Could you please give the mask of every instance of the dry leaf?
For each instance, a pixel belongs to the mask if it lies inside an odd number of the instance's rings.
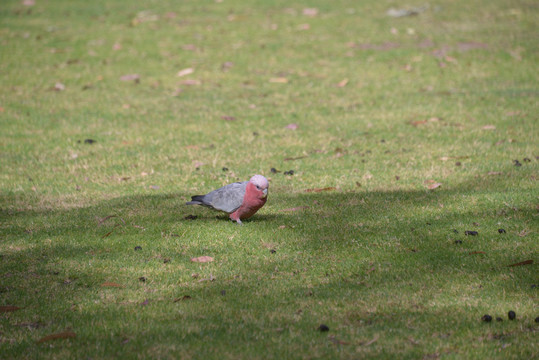
[[[0,313],[13,312],[21,309],[20,307],[16,306],[7,305],[5,306],[0,306]]]
[[[49,341],[58,339],[62,339],[75,338],[76,336],[77,335],[73,332],[69,331],[64,331],[66,332],[62,332],[49,335],[44,337],[37,341],[37,343],[41,343]]]
[[[120,77],[120,80],[123,81],[133,81],[137,83],[140,81],[140,75],[138,74],[128,74]]]
[[[23,0],[22,3],[25,6],[34,6],[35,4],[35,0]]]
[[[524,237],[528,235],[530,231],[529,231],[525,229],[521,231],[518,234],[519,237]]]
[[[192,68],[185,68],[187,69],[180,70],[177,74],[178,77],[180,77],[188,75],[194,73],[194,69]]]
[[[290,123],[292,124],[288,124],[286,127],[286,129],[295,130],[298,128],[298,124],[294,123]]]
[[[313,17],[319,14],[317,13],[319,12],[317,8],[304,8],[302,12],[303,14],[304,15]]]
[[[182,45],[182,49],[188,51],[193,51],[197,50],[197,47],[195,45],[191,44],[184,44],[186,45]]]
[[[183,301],[191,299],[191,296],[189,295],[184,295],[183,297],[174,299],[173,303],[174,301],[175,303],[181,301]]]
[[[188,79],[181,82],[181,84],[190,86],[201,85],[201,81],[199,80],[192,79]]]
[[[215,261],[214,260],[214,258],[209,256],[199,256],[201,257],[191,258],[192,263],[193,262],[198,262],[202,263]]]
[[[513,267],[526,265],[533,264],[533,260],[529,259],[531,260],[528,260],[516,263],[509,265],[507,266],[509,267]]]
[[[443,184],[436,182],[434,183],[433,183],[427,186],[428,189],[431,190],[435,189],[441,186]]]
[[[233,67],[234,65],[234,63],[229,61],[224,63],[223,63],[221,67],[222,72],[223,71],[227,71]]]
[[[104,235],[102,236],[102,240],[103,239],[111,235],[117,227],[118,227],[122,225],[118,223],[116,224],[115,224],[111,231],[110,231]]]
[[[491,171],[486,174],[488,175],[501,175],[504,173],[497,171]]]
[[[310,189],[306,189],[305,192],[320,192],[336,190],[336,187],[327,187],[323,188],[318,188]]]
[[[57,82],[52,89],[52,90],[57,91],[62,91],[66,89],[65,85],[59,82]]]
[[[25,322],[14,324],[16,326],[25,327],[29,329],[29,330],[33,329],[37,329],[42,327],[46,325],[38,321],[36,322]]]
[[[414,121],[410,122],[411,125],[416,127],[420,125],[426,124],[429,121],[425,120],[420,120],[418,121]]]
[[[374,343],[379,339],[379,335],[376,335],[373,339],[369,341],[362,345],[365,346],[369,346]]]
[[[494,125],[486,125],[481,128],[484,130],[495,130],[496,128],[496,126]]]
[[[117,283],[111,282],[105,282],[101,284],[101,287],[113,287],[120,288],[123,286]]]
[[[117,217],[117,215],[111,215],[104,217],[105,218],[98,219],[98,225],[101,225],[106,221],[111,218]]]
[[[269,82],[274,83],[288,83],[288,79],[284,77],[278,77],[274,78],[270,78],[269,81]]]
[[[336,345],[347,345],[350,343],[339,339],[334,336],[329,336],[329,340],[335,344]]]
[[[212,281],[216,280],[216,276],[215,278],[211,273],[209,278],[205,278],[198,280],[198,282],[202,282],[207,281],[214,282]]]
[[[300,156],[296,157],[288,157],[283,159],[283,161],[289,161],[301,159],[308,157],[306,156]]]
[[[226,116],[221,116],[222,119],[228,121],[233,121],[237,119],[233,116],[228,116],[224,115]]]
[[[345,79],[341,80],[337,85],[337,87],[343,87],[347,85],[349,81],[346,77]]]

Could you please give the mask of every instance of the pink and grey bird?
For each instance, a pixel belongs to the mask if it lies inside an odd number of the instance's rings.
[[[185,205],[200,205],[228,213],[231,220],[235,221],[239,224],[242,224],[242,220],[249,218],[255,214],[266,202],[268,193],[269,182],[263,175],[254,175],[249,181],[232,183],[209,193],[205,195],[196,195]]]

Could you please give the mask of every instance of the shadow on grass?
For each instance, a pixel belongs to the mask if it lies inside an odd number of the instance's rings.
[[[205,209],[184,206],[184,194],[140,195],[117,198],[86,207],[69,209],[2,210],[0,217],[2,242],[0,262],[3,302],[24,307],[28,317],[44,323],[47,328],[73,326],[86,333],[84,343],[91,347],[92,341],[109,341],[112,347],[120,346],[122,336],[137,338],[141,335],[155,339],[180,337],[181,341],[205,342],[216,340],[236,344],[237,349],[254,355],[272,342],[264,339],[252,351],[244,344],[262,333],[275,338],[275,327],[290,336],[299,329],[314,329],[320,321],[338,325],[345,340],[351,342],[366,329],[369,337],[393,327],[398,329],[383,342],[407,336],[406,326],[418,313],[421,326],[431,332],[473,327],[475,317],[441,323],[435,319],[444,313],[463,313],[463,305],[480,311],[487,295],[496,303],[529,296],[535,265],[509,268],[510,264],[537,256],[537,245],[521,231],[531,228],[537,212],[528,201],[533,194],[522,193],[516,207],[506,206],[497,187],[479,190],[471,183],[458,188],[409,191],[337,192],[272,194],[268,205],[240,228],[225,216]],[[333,354],[321,341],[307,346],[311,333],[293,340],[292,351],[300,351],[309,346],[319,347],[322,354]],[[117,332],[113,339],[85,327],[97,319],[108,324]],[[205,269],[188,259],[202,253],[215,254],[217,261]],[[115,280],[121,283],[123,295],[111,295],[102,283]],[[15,325],[25,322],[15,315],[5,318],[10,325],[8,332],[23,331]],[[274,351],[284,356],[290,348],[280,343]],[[139,277],[148,271],[153,277],[149,283],[142,282]],[[478,236],[464,236],[465,229],[478,231]],[[66,314],[66,308],[81,304],[79,310]],[[10,199],[4,195],[0,202],[8,207]],[[192,300],[173,302],[187,294]],[[197,214],[196,220],[185,219],[188,214]],[[481,298],[467,304],[467,296]],[[141,307],[146,298],[152,299],[147,307]],[[417,354],[418,349],[407,349],[409,355]],[[177,313],[178,307],[182,309],[181,325]],[[214,271],[217,275],[216,282],[209,279]],[[426,346],[420,352],[436,351]],[[501,225],[507,233],[497,233]],[[240,323],[243,330],[233,333]],[[211,349],[201,351],[212,356]],[[173,258],[169,265],[164,259]]]
[[[70,250],[54,252],[71,257],[80,257],[94,249],[98,249],[111,238],[119,239],[123,236],[131,241],[139,237],[150,239],[149,246],[160,247],[159,242],[167,243],[167,238],[179,239],[202,233],[210,239],[240,231],[248,232],[262,238],[269,238],[278,246],[311,252],[322,259],[331,258],[333,250],[338,254],[356,251],[367,254],[369,246],[387,259],[398,258],[401,252],[408,253],[416,264],[423,262],[426,268],[431,266],[458,268],[458,261],[453,255],[466,251],[477,252],[478,257],[485,255],[479,252],[500,251],[495,260],[506,259],[501,265],[507,265],[535,255],[537,247],[523,248],[516,252],[507,251],[518,234],[524,242],[538,212],[530,203],[513,208],[503,201],[503,191],[486,189],[478,190],[465,183],[457,188],[432,191],[417,190],[411,191],[337,192],[272,194],[268,205],[241,227],[230,221],[226,215],[200,207],[184,206],[185,194],[137,195],[106,200],[92,206],[68,209],[1,210],[0,215],[3,252],[2,271],[9,272],[9,258],[15,256],[21,261],[35,258],[39,252],[53,246],[72,246]],[[533,197],[531,191],[521,193],[522,203]],[[478,236],[464,236],[466,230],[478,231]],[[10,198],[4,195],[0,203],[9,206]],[[497,264],[486,261],[485,272]],[[506,234],[497,233],[499,228],[504,228]],[[195,214],[197,219],[192,220],[187,216]],[[383,261],[369,256],[370,261]],[[25,256],[26,250],[34,253]]]

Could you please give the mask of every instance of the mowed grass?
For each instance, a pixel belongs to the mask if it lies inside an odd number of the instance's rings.
[[[538,275],[538,89],[537,5],[532,1],[436,1],[415,17],[391,18],[386,10],[409,5],[392,1],[316,1],[292,4],[286,1],[39,1],[29,7],[19,0],[0,3],[0,307],[0,358],[161,358],[165,359],[342,358],[469,358],[521,359],[537,357]],[[231,182],[248,180],[256,172],[270,178],[269,202],[242,227],[205,208],[184,206],[191,195],[204,193]],[[210,255],[213,262],[197,263],[190,259]],[[491,324],[480,320],[485,313],[493,317]],[[180,77],[177,72],[190,68],[194,72]],[[507,319],[509,310],[516,311],[516,320]]]

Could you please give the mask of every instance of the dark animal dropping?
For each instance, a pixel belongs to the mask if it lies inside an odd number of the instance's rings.
[[[501,233],[506,233],[506,230],[501,228],[499,230],[498,228],[498,233],[503,234]]]
[[[284,175],[294,175],[294,170],[288,170],[290,171],[286,171],[285,170]]]
[[[145,282],[146,280],[146,278],[144,277],[139,277],[139,281],[141,282]]]
[[[85,139],[84,142],[86,144],[92,144],[96,142],[96,140],[90,139]]]
[[[477,236],[479,234],[477,233],[479,232],[475,231],[466,230],[465,233],[465,235],[473,236]]]
[[[513,311],[509,311],[508,313],[508,317],[510,320],[514,320],[516,317],[516,313]]]
[[[137,251],[142,250],[142,247],[140,246],[135,246],[134,250]]]
[[[480,319],[485,322],[490,322],[492,321],[492,317],[490,315],[486,314]]]
[[[227,167],[223,167],[222,170],[224,172],[228,171],[229,169]]]
[[[276,250],[275,249],[272,249],[271,248],[270,253],[275,254],[276,252]]]
[[[321,324],[318,328],[318,330],[322,332],[326,332],[329,331],[329,327],[327,325],[323,324]]]

